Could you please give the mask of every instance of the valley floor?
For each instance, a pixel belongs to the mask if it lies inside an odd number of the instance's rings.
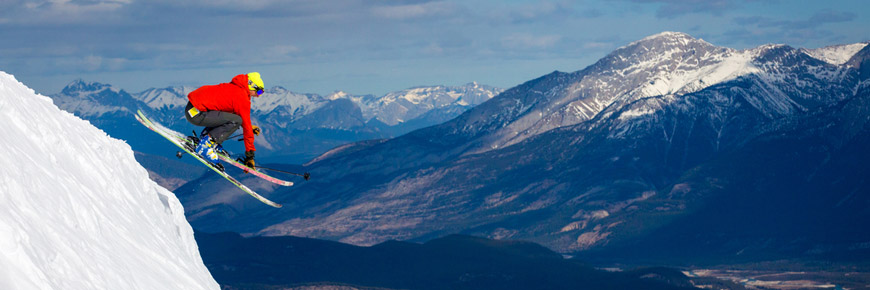
[[[746,289],[774,289],[778,290],[819,289],[849,289],[853,290],[870,289],[870,272],[856,272],[846,271],[842,272],[832,271],[805,272],[785,271],[753,270],[714,269],[691,269],[683,272],[691,278],[697,287],[711,289],[732,289],[734,288],[717,286],[723,282],[729,285],[738,285]],[[704,279],[702,278],[716,278],[714,279]]]

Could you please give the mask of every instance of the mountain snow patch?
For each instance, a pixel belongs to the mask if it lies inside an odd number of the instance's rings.
[[[642,116],[654,114],[656,112],[654,109],[647,107],[641,107],[639,108],[635,108],[631,110],[624,112],[623,113],[619,115],[619,120],[624,121],[630,119],[636,118]]]
[[[761,70],[752,64],[753,60],[753,51],[734,51],[711,57],[718,59],[715,63],[707,66],[696,67],[689,70],[680,70],[672,72],[663,72],[641,88],[645,95],[650,96],[665,95],[678,93],[682,94],[696,92],[716,84],[733,80],[741,76],[756,73],[761,73]]]
[[[5,155],[0,161],[0,283],[0,289],[219,289],[202,261],[190,225],[186,222],[181,204],[173,194],[149,179],[146,170],[136,162],[130,146],[119,140],[113,139],[89,123],[61,110],[47,97],[37,94],[8,74],[0,71],[0,117],[5,123],[0,129],[3,138],[0,143]]]
[[[844,64],[848,61],[859,51],[868,45],[868,43],[857,43],[853,44],[839,45],[825,47],[816,49],[807,49],[803,51],[814,58],[824,61],[831,64],[840,65]]]

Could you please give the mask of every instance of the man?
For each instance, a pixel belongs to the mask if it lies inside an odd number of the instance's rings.
[[[196,149],[197,153],[213,163],[218,163],[218,152],[223,151],[221,144],[225,141],[241,126],[243,131],[245,150],[244,164],[251,168],[255,168],[254,155],[255,150],[254,143],[254,136],[259,135],[260,131],[258,127],[251,124],[250,114],[252,97],[259,97],[264,91],[264,84],[258,72],[252,72],[247,74],[241,74],[234,77],[231,82],[200,87],[188,94],[189,102],[185,109],[185,116],[191,124],[205,127],[200,136],[200,141]]]

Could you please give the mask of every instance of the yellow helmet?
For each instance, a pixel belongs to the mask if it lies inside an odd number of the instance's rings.
[[[264,83],[259,73],[257,72],[252,72],[247,74],[248,78],[248,85],[250,90],[258,91],[257,92],[258,94],[262,94],[264,89]]]

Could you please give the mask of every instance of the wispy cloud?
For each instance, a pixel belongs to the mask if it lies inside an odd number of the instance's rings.
[[[746,26],[751,25],[764,28],[769,27],[773,27],[787,29],[811,29],[823,26],[831,23],[848,22],[854,20],[858,15],[852,12],[841,12],[829,10],[817,12],[807,19],[776,19],[771,17],[761,16],[739,17],[734,17],[734,22],[739,25]]]
[[[851,12],[847,12],[828,10],[821,10],[804,19],[781,19],[765,16],[734,17],[733,21],[739,28],[728,31],[722,34],[734,42],[752,43],[769,42],[773,39],[778,39],[782,42],[800,46],[810,40],[839,38],[840,36],[826,28],[830,24],[849,22],[856,20],[858,14]]]
[[[521,2],[513,5],[500,5],[489,7],[480,14],[485,15],[494,23],[518,25],[545,22],[555,22],[574,17],[581,17],[586,18],[599,16],[601,13],[592,9],[584,9],[579,13],[577,9],[578,3],[570,1],[548,1],[536,1],[532,3],[525,3]]]
[[[376,17],[392,19],[398,19],[405,20],[429,17],[448,16],[457,12],[458,8],[456,4],[445,2],[427,2],[425,3],[421,3],[398,5],[391,5],[375,6],[370,9],[371,13]]]
[[[582,0],[460,1],[456,0],[250,0],[0,0],[0,65],[0,69],[24,77],[47,79],[51,77],[99,75],[140,80],[144,75],[157,86],[173,72],[191,70],[214,73],[256,68],[264,71],[269,67],[313,91],[348,89],[367,93],[377,86],[381,93],[394,88],[393,82],[433,78],[430,83],[440,82],[444,76],[465,81],[495,79],[494,85],[508,86],[550,71],[579,69],[621,45],[665,30],[687,32],[725,46],[753,46],[769,42],[802,45],[809,41],[828,43],[834,39],[866,37],[867,18],[859,13],[870,8],[868,2],[857,0],[836,0],[831,4],[796,5],[789,1],[775,0]],[[340,79],[349,71],[359,74],[372,73],[367,78]],[[310,88],[313,83],[328,87]],[[146,85],[139,81],[129,81],[136,85]],[[498,66],[498,71],[484,71]]]
[[[63,0],[24,0],[16,1],[12,0],[1,5],[2,11],[0,15],[4,15],[7,23],[38,23],[42,24],[59,23],[65,24],[72,23],[95,23],[114,12],[119,10],[132,3],[132,0],[95,0],[85,1]]]
[[[558,43],[563,38],[559,35],[544,35],[522,34],[513,34],[502,38],[501,42],[504,47],[512,49],[544,49],[552,47]]]
[[[631,0],[632,2],[646,4],[656,4],[660,5],[655,16],[662,18],[673,18],[684,15],[696,13],[705,14],[709,14],[721,16],[724,12],[738,8],[740,4],[748,1],[722,0]]]

